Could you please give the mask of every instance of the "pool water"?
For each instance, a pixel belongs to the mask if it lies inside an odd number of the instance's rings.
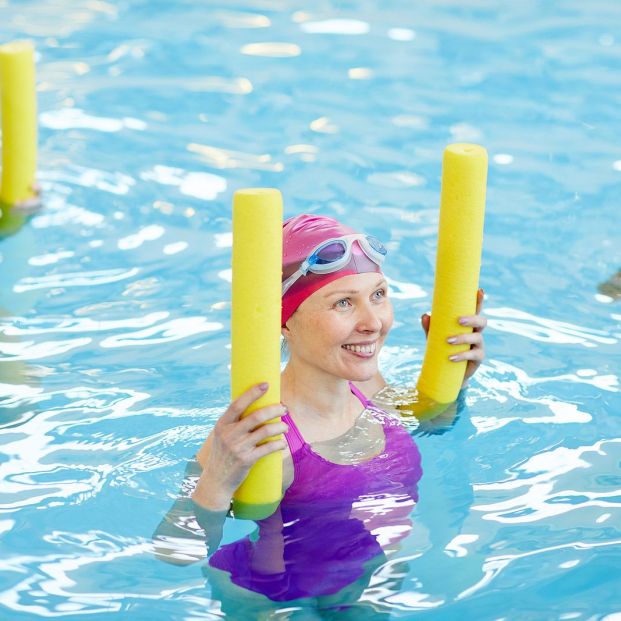
[[[177,496],[185,467],[228,402],[231,222],[232,193],[241,187],[276,186],[283,192],[286,216],[309,211],[336,216],[388,243],[387,269],[397,320],[381,359],[386,378],[401,387],[415,383],[425,342],[417,318],[430,307],[437,231],[441,154],[448,142],[477,142],[489,149],[490,170],[481,284],[485,290],[487,359],[464,396],[456,422],[412,431],[424,464],[410,532],[391,562],[376,568],[369,587],[342,607],[321,611],[306,602],[276,604],[259,618],[550,620],[621,620],[621,438],[619,381],[621,301],[601,286],[621,267],[619,208],[621,178],[620,121],[621,5],[613,0],[386,2],[368,0],[310,3],[263,0],[192,2],[69,0],[0,1],[0,41],[28,37],[36,42],[40,133],[39,175],[46,206],[17,232],[0,240],[0,507],[0,619],[40,618],[188,619],[255,618],[242,605],[220,600],[200,564],[174,567],[153,558],[151,534]],[[224,540],[230,543],[253,529],[248,522],[228,520]]]

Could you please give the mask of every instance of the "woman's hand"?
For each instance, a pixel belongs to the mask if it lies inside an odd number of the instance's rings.
[[[464,360],[468,360],[462,388],[466,385],[468,380],[476,371],[484,359],[485,355],[483,332],[487,324],[487,319],[480,314],[482,309],[484,297],[484,293],[483,289],[478,289],[477,293],[476,314],[471,316],[459,317],[458,320],[461,325],[468,326],[473,328],[473,332],[459,335],[451,336],[447,337],[447,342],[452,345],[470,344],[470,349],[455,355],[448,357],[451,361],[456,362]],[[421,318],[421,322],[426,335],[428,335],[431,317],[426,312]]]
[[[286,442],[282,437],[265,443],[267,438],[286,432],[288,428],[286,424],[279,421],[267,424],[266,421],[282,416],[286,409],[281,405],[274,405],[261,408],[242,418],[243,413],[267,391],[267,384],[260,384],[252,387],[231,403],[225,412],[217,422],[212,432],[197,457],[203,469],[192,498],[201,507],[215,511],[228,509],[234,492],[244,480],[251,468],[261,457],[285,448]]]

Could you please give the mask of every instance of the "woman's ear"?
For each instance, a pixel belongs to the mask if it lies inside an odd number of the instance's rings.
[[[287,324],[288,322],[296,320],[294,318],[294,317],[297,312],[296,310],[288,319],[285,325],[281,326],[281,333],[284,339],[287,341],[291,338],[292,334],[291,330]]]
[[[281,334],[282,338],[281,343],[281,357],[287,358],[289,357],[288,338],[290,334],[289,328],[286,325],[281,327]]]

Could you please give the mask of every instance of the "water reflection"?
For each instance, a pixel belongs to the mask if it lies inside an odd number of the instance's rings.
[[[309,618],[360,619],[385,619],[399,611],[410,613],[439,607],[477,582],[481,575],[482,555],[473,544],[477,539],[476,531],[469,533],[465,526],[474,497],[470,477],[472,462],[465,445],[473,430],[467,419],[455,427],[455,421],[463,416],[463,399],[459,400],[450,423],[438,424],[437,428],[420,426],[413,433],[425,433],[428,458],[425,462],[425,477],[421,477],[420,461],[409,464],[412,477],[404,488],[360,494],[360,490],[351,490],[349,495],[332,504],[317,503],[300,508],[300,515],[277,514],[270,519],[275,528],[268,533],[265,549],[260,551],[261,529],[230,546],[223,556],[231,555],[236,564],[232,577],[213,569],[213,561],[204,570],[211,586],[214,600],[219,601],[227,619],[255,618],[267,610],[285,612],[276,603],[256,594],[263,585],[261,567],[248,568],[248,550],[259,556],[258,562],[266,559],[273,579],[267,588],[283,590],[271,595]],[[340,591],[286,601],[286,594],[300,583],[313,590],[342,581]],[[260,587],[252,591],[240,583],[250,584],[255,571]],[[296,553],[294,558],[287,557],[287,545]],[[450,429],[450,442],[444,433]],[[316,488],[325,482],[318,480]]]
[[[389,613],[367,608],[363,594],[370,588],[380,569],[392,584],[390,592],[397,592],[405,575],[404,567],[387,577],[387,563],[400,549],[400,542],[412,532],[411,513],[418,500],[418,484],[422,474],[420,453],[409,433],[396,418],[386,414],[370,415],[366,409],[352,429],[333,441],[322,441],[311,446],[295,435],[289,438],[293,461],[285,459],[285,480],[291,482],[277,511],[268,518],[257,522],[255,530],[241,539],[219,546],[224,519],[193,504],[189,498],[200,472],[200,466],[194,461],[188,467],[181,497],[157,529],[155,538],[158,557],[173,563],[184,564],[203,559],[205,542],[211,555],[202,570],[228,619],[257,618],[263,612],[281,610],[280,601],[319,611],[338,610],[342,607],[365,605],[365,618],[385,618]]]
[[[31,404],[28,398],[24,399],[24,395],[33,395],[40,392],[39,385],[40,379],[27,365],[21,351],[32,343],[22,343],[19,335],[10,333],[8,329],[15,315],[28,313],[38,300],[38,293],[28,292],[16,301],[11,297],[11,291],[17,291],[19,277],[28,272],[29,260],[36,255],[36,240],[29,228],[21,229],[28,221],[29,217],[41,207],[37,199],[12,208],[0,204],[0,268],[2,275],[0,291],[0,423],[2,427],[13,425],[31,412]]]

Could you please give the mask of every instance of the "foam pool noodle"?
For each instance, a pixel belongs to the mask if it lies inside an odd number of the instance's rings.
[[[282,242],[282,199],[279,191],[267,188],[255,188],[236,191],[233,202],[232,313],[231,331],[232,335],[231,381],[232,400],[236,398],[253,385],[264,382],[269,382],[269,390],[247,410],[246,414],[265,406],[280,403],[280,330],[281,308]],[[257,520],[271,515],[278,506],[282,495],[282,453],[277,451],[259,459],[233,497],[233,515],[240,518]]]
[[[32,43],[28,41],[14,41],[0,46],[0,110],[2,129],[2,172],[0,184],[0,203],[9,207],[20,201],[34,197],[33,185],[35,181],[37,149],[37,124],[34,51]]]
[[[399,407],[418,417],[428,418],[439,414],[455,401],[464,379],[467,361],[451,362],[449,356],[467,350],[469,345],[451,345],[446,342],[448,336],[472,332],[472,328],[461,326],[458,322],[458,317],[475,313],[482,249],[487,170],[487,152],[482,146],[471,144],[452,144],[445,149],[443,159],[437,255],[430,327],[422,369],[417,385],[417,396],[413,403]]]

